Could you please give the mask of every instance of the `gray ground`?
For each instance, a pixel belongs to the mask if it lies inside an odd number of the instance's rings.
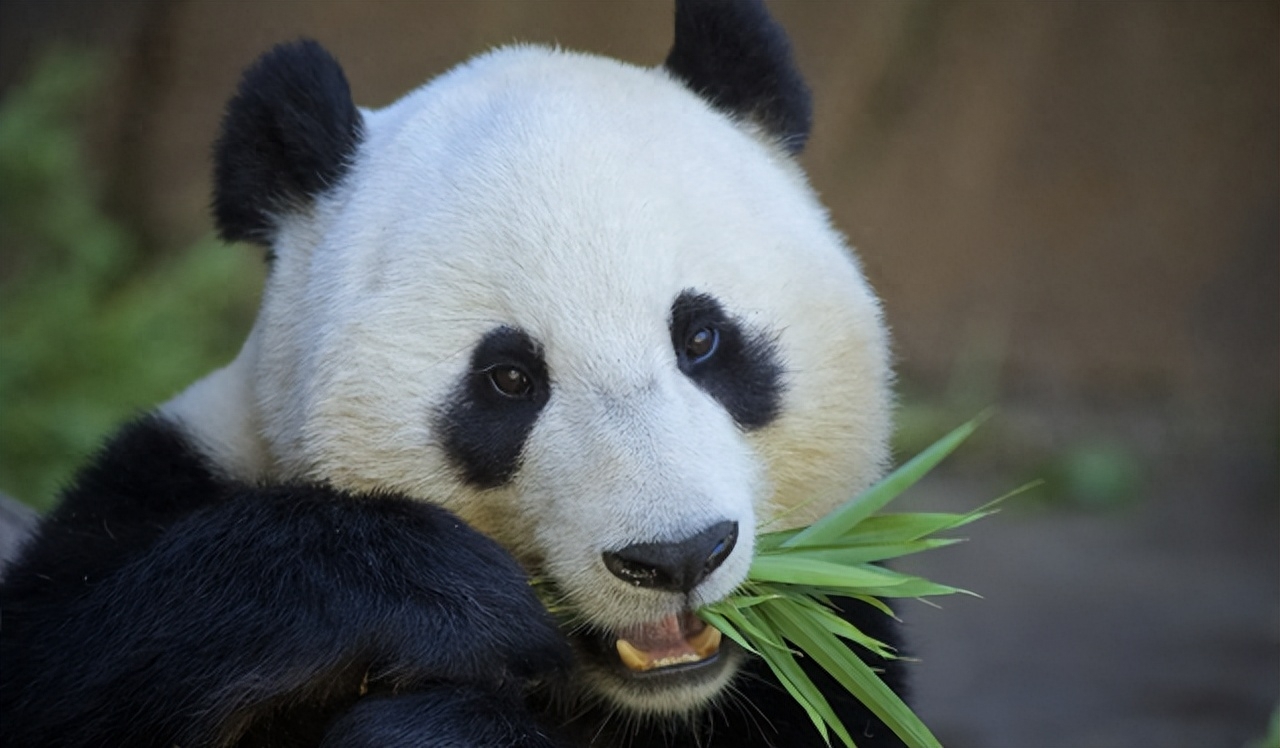
[[[916,709],[948,747],[1031,748],[1176,747],[1241,746],[1261,736],[1280,695],[1280,578],[1274,465],[1190,456],[1167,464],[1168,472],[1154,476],[1147,502],[1119,514],[1019,513],[1015,507],[966,529],[971,542],[899,565],[981,593],[985,599],[954,598],[939,611],[915,602],[903,609],[920,662],[917,678]],[[943,478],[921,485],[921,505],[964,509],[1000,492],[991,482]]]

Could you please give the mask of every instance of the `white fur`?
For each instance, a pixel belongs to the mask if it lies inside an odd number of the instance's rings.
[[[792,161],[772,144],[717,112],[662,71],[534,46],[496,50],[456,69],[380,111],[365,112],[366,138],[349,176],[306,214],[285,216],[256,332],[237,360],[169,405],[224,468],[248,478],[316,477],[350,489],[392,489],[445,505],[504,544],[524,562],[555,579],[592,623],[615,629],[729,595],[748,573],[756,527],[793,507],[808,506],[789,523],[807,520],[874,481],[885,461],[890,409],[886,339],[877,303],[850,252]],[[523,329],[543,346],[553,392],[526,444],[521,469],[509,486],[483,492],[465,485],[447,458],[432,424],[468,365],[471,348],[499,324]],[[733,316],[774,333],[787,373],[781,417],[760,431],[743,433],[721,406],[678,371],[668,329],[671,303],[685,288],[714,295]],[[632,543],[680,539],[725,518],[739,521],[741,538],[730,559],[686,600],[679,595],[629,587],[605,570],[600,553]],[[640,711],[689,709],[714,695],[722,682],[663,698],[611,693],[615,700]]]

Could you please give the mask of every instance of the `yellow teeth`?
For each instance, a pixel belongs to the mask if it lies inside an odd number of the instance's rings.
[[[688,640],[688,644],[692,647],[697,656],[697,659],[704,659],[717,652],[721,641],[721,631],[712,626],[708,625],[699,633]]]
[[[616,649],[623,664],[632,671],[643,672],[655,668],[655,661],[650,657],[624,639],[619,639],[616,643]]]
[[[624,639],[617,639],[616,647],[620,660],[629,669],[636,672],[644,672],[654,669],[701,661],[717,652],[721,641],[721,632],[713,627],[708,626],[686,642],[691,647],[691,651],[660,658],[655,658]]]

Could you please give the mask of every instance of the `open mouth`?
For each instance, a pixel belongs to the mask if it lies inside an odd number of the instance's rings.
[[[716,676],[726,663],[721,632],[705,623],[690,610],[664,618],[611,631],[600,630],[580,632],[573,637],[581,652],[601,671],[611,673],[613,678],[636,685],[647,684],[645,688],[656,688],[682,683],[697,683]]]
[[[614,649],[622,665],[631,673],[646,673],[702,663],[715,659],[720,650],[721,632],[705,623],[690,610],[658,620],[628,627],[617,632]]]
[[[744,652],[730,640],[722,639],[721,632],[705,623],[691,610],[685,611],[643,623],[611,629],[579,629],[569,636],[578,655],[583,681],[590,692],[606,696],[609,702],[645,715],[682,715],[698,708],[719,694],[741,665]]]

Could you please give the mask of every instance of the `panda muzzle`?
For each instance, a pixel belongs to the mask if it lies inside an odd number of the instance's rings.
[[[659,620],[626,628],[618,633],[616,648],[620,660],[630,671],[641,672],[704,661],[718,652],[721,641],[720,631],[708,625],[691,612],[687,611],[677,615],[671,615]]]

